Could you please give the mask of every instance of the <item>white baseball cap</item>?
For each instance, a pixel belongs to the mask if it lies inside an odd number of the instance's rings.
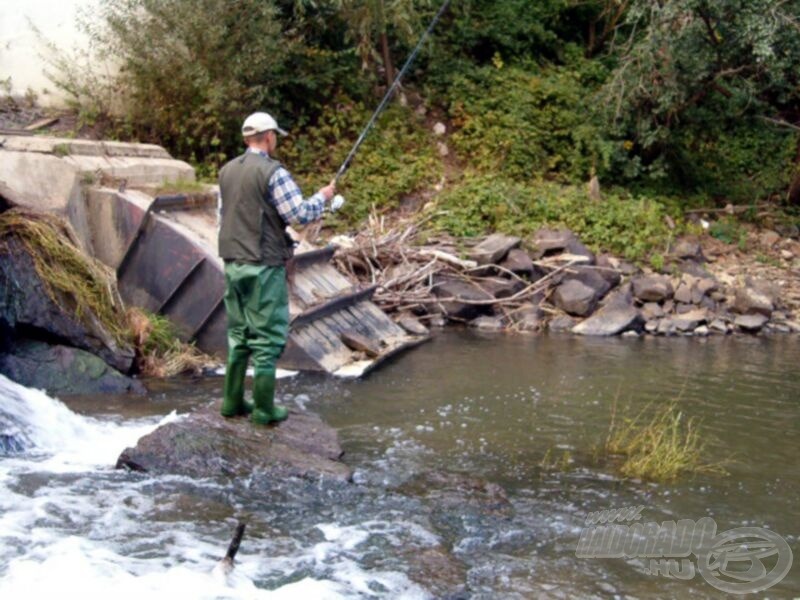
[[[288,135],[286,131],[280,128],[274,118],[266,112],[255,112],[247,117],[244,122],[242,128],[242,134],[246,137],[250,136],[270,130],[273,130],[284,136]]]

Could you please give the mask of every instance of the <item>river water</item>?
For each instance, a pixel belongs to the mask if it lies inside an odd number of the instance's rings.
[[[0,598],[38,598],[47,595],[88,598],[445,598],[717,598],[725,595],[698,575],[688,581],[648,575],[646,558],[578,558],[575,552],[588,512],[641,505],[643,522],[713,517],[720,531],[746,526],[767,528],[784,537],[796,558],[800,549],[800,341],[792,337],[589,339],[566,336],[485,336],[465,331],[449,331],[359,381],[342,381],[304,374],[280,383],[281,400],[294,408],[315,410],[337,429],[356,483],[276,481],[264,489],[247,480],[228,482],[129,473],[112,470],[119,452],[162,421],[176,418],[198,404],[219,401],[221,379],[153,384],[148,398],[72,398],[66,405],[0,378],[0,416],[15,424],[30,450],[0,457]],[[598,462],[596,451],[606,437],[612,413],[633,415],[673,401],[686,416],[699,420],[709,462],[725,461],[729,476],[697,475],[663,485],[620,479],[610,465]],[[233,575],[226,578],[216,568],[239,518],[249,523]],[[800,596],[800,564],[794,564],[786,577],[759,597],[792,598]]]

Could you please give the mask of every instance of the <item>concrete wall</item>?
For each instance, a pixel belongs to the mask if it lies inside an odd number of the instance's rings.
[[[88,12],[97,5],[98,0],[0,0],[0,82],[11,77],[12,93],[22,95],[29,89],[36,93],[41,104],[58,105],[64,100],[44,73],[47,66],[42,56],[47,51],[31,26],[31,22],[48,41],[67,51],[88,46],[88,40],[78,29],[76,20],[80,12]]]

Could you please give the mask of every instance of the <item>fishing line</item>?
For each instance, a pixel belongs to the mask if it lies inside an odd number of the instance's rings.
[[[395,78],[382,100],[359,136],[356,142],[336,174],[335,181],[337,182],[349,167],[352,160],[369,131],[388,103],[403,77],[418,54],[427,37],[429,36],[438,21],[448,7],[450,0],[445,0],[427,28],[421,36],[416,46]]]

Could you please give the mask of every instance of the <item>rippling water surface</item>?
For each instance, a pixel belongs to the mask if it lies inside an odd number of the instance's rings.
[[[64,592],[65,580],[85,597],[148,597],[427,598],[460,592],[473,598],[723,597],[698,576],[685,582],[646,575],[644,560],[578,559],[574,552],[588,511],[643,504],[643,521],[713,517],[721,531],[745,525],[769,528],[785,537],[797,557],[800,526],[800,340],[788,337],[719,339],[585,339],[568,336],[486,337],[466,332],[449,332],[391,362],[362,381],[344,382],[307,374],[281,383],[281,395],[287,404],[320,412],[339,432],[348,463],[355,467],[355,485],[277,481],[268,489],[255,489],[247,479],[230,484],[173,477],[158,479],[111,470],[118,451],[176,409],[179,413],[219,397],[221,380],[162,385],[145,400],[87,398],[68,401],[71,411],[34,392],[0,386],[3,407],[17,406],[10,400],[15,393],[37,407],[19,418],[40,422],[31,434],[39,449],[0,459],[0,593],[1,597]],[[728,461],[729,477],[699,475],[660,485],[621,480],[595,456],[606,437],[612,412],[635,415],[671,401],[701,424],[709,462]],[[240,517],[250,523],[232,581],[211,573]],[[800,597],[800,564],[765,595],[772,598]],[[566,470],[542,469],[544,457],[566,460]]]

